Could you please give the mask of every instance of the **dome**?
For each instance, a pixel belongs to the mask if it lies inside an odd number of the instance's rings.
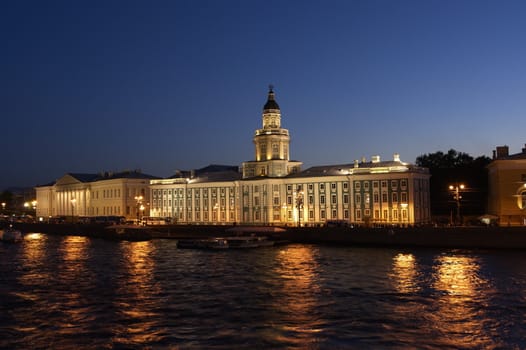
[[[272,109],[277,110],[281,109],[275,100],[275,95],[273,91],[273,87],[272,84],[269,88],[268,98],[266,103],[265,104],[263,109],[266,110]]]

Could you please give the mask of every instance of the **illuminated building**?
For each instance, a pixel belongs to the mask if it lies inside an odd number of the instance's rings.
[[[493,156],[493,160],[488,166],[488,180],[489,184],[488,205],[488,213],[496,217],[500,226],[517,226],[526,225],[526,144],[521,153],[514,154],[510,155],[508,146],[500,146],[495,149]]]
[[[429,171],[401,161],[397,153],[390,161],[381,161],[379,156],[374,156],[369,162],[364,159],[346,164],[313,167],[301,172],[301,162],[290,160],[290,138],[288,130],[281,128],[281,113],[271,86],[262,114],[262,128],[255,131],[255,160],[242,163],[240,172],[235,167],[213,166],[190,172],[179,172],[171,178],[150,180],[151,204],[150,216],[171,217],[173,222],[193,224],[241,224],[312,226],[330,223],[337,224],[358,224],[369,225],[378,224],[411,225],[430,222]]]
[[[136,171],[127,171],[116,173],[88,174],[68,173],[53,183],[43,186],[36,187],[37,204],[37,217],[66,216],[84,216],[88,217],[101,216],[123,216],[127,219],[135,219],[141,204],[147,210],[150,209],[146,207],[149,203],[149,182],[156,177]],[[139,204],[138,198],[142,199]]]

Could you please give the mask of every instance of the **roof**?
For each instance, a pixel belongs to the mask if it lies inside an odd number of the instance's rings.
[[[223,171],[205,172],[201,173],[190,180],[190,183],[196,183],[215,182],[219,182],[236,181],[242,179],[242,174],[237,171],[232,171],[226,170],[228,171]]]
[[[341,164],[318,166],[314,166],[298,173],[292,174],[286,177],[307,177],[330,176],[334,176],[355,174],[361,174],[387,172],[402,172],[409,171],[428,172],[428,168],[421,168],[404,162],[392,160],[393,161],[367,162],[360,162]]]
[[[265,110],[273,109],[275,110],[279,110],[280,108],[276,101],[275,100],[275,95],[273,91],[273,87],[271,85],[269,88],[268,98],[263,108]]]
[[[167,178],[169,179],[186,178],[191,178],[200,176],[203,174],[222,172],[239,172],[239,166],[225,165],[212,164],[196,170],[177,170],[175,174]]]
[[[91,182],[96,180],[100,175],[100,174],[80,173],[68,173],[65,175],[69,175],[74,178],[80,182]]]

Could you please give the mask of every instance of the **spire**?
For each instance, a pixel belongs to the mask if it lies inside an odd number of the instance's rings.
[[[265,104],[263,109],[266,110],[275,109],[273,110],[278,110],[280,109],[279,106],[275,100],[275,95],[273,91],[273,85],[269,85],[269,89],[268,98],[266,104]]]

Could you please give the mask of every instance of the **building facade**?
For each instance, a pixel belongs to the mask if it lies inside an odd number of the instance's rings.
[[[493,160],[488,166],[488,181],[489,185],[488,204],[488,213],[496,218],[499,225],[504,226],[522,226],[526,225],[526,144],[520,153],[509,155],[509,146],[501,146],[497,147],[493,154]]]
[[[126,171],[118,173],[86,174],[80,174],[70,173],[66,174],[52,184],[36,187],[36,197],[37,202],[36,213],[37,217],[44,218],[61,216],[74,217],[121,216],[128,220],[133,220],[149,212],[150,195],[149,182],[156,177],[136,171]]]
[[[394,225],[412,225],[430,222],[429,171],[424,168],[419,168],[401,161],[397,153],[390,161],[381,161],[379,156],[374,156],[369,162],[364,159],[347,164],[313,167],[301,172],[301,162],[290,160],[290,138],[288,130],[281,128],[281,112],[271,86],[262,114],[262,128],[257,130],[253,140],[255,147],[255,160],[242,163],[240,172],[232,167],[212,166],[192,172],[180,172],[169,179],[155,179],[150,181],[150,196],[152,200],[150,215],[157,217],[171,217],[173,222],[188,224],[230,224],[316,226],[329,223],[367,225],[383,224]]]

